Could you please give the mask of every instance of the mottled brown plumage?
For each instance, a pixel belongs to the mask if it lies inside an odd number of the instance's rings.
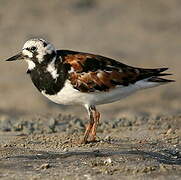
[[[168,68],[151,69],[147,69],[132,67],[119,62],[109,58],[98,55],[91,54],[79,52],[64,50],[58,50],[58,56],[61,57],[64,64],[68,64],[70,69],[69,74],[69,79],[74,88],[82,92],[108,91],[118,86],[128,86],[129,84],[133,84],[139,80],[147,78],[153,76],[161,76],[161,72]]]

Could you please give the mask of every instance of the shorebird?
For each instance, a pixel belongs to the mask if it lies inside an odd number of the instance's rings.
[[[27,72],[30,76],[33,83],[38,90],[45,96],[52,101],[58,104],[71,105],[82,105],[87,109],[90,120],[86,128],[82,143],[88,142],[88,140],[92,141],[96,141],[96,131],[100,117],[100,113],[96,110],[96,105],[111,103],[119,100],[142,89],[149,88],[165,84],[169,82],[175,81],[162,78],[162,76],[171,75],[167,73],[162,73],[169,68],[162,68],[148,69],[129,66],[113,59],[102,56],[89,53],[80,52],[69,50],[56,50],[54,46],[49,42],[43,39],[35,38],[27,41],[24,45],[21,52],[14,56],[7,59],[7,61],[24,60],[28,63],[28,67]]]

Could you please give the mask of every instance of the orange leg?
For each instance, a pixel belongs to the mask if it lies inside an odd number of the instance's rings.
[[[99,122],[100,114],[96,109],[95,106],[90,106],[88,109],[88,111],[90,119],[88,126],[86,128],[83,139],[81,142],[81,143],[85,143],[84,144],[88,141],[88,139],[91,134],[91,141],[95,141],[96,137],[96,132],[97,126]]]
[[[99,124],[100,114],[96,109],[94,114],[95,114],[94,122],[91,132],[91,141],[96,141],[96,132],[98,124]]]
[[[83,144],[87,143],[88,138],[90,134],[92,128],[94,124],[94,116],[93,112],[94,106],[90,106],[88,110],[89,114],[89,115],[90,120],[89,123],[86,128],[83,139],[81,142]]]

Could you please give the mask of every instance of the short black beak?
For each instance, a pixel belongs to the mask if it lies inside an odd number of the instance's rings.
[[[22,53],[23,52],[21,52],[5,60],[7,61],[11,61],[22,60],[24,57]]]

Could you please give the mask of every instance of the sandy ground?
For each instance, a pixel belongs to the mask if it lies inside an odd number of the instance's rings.
[[[0,0],[0,59],[0,74],[0,178],[5,179],[62,179],[66,180],[73,179],[136,179],[181,179],[181,173],[181,95],[180,51],[181,45],[181,16],[180,12],[181,4],[179,0],[126,1],[93,0],[47,1],[40,0],[35,2],[19,0],[20,1]],[[169,84],[164,86],[140,92],[119,102],[98,107],[102,115],[101,123],[98,129],[98,142],[84,145],[77,143],[83,134],[87,120],[86,111],[81,107],[68,107],[55,105],[42,96],[33,86],[29,78],[26,74],[26,63],[8,63],[3,60],[19,51],[25,41],[32,37],[42,37],[49,40],[58,48],[90,52],[114,58],[130,65],[144,67],[170,67],[169,72],[175,74],[169,78],[175,79],[176,83]]]

